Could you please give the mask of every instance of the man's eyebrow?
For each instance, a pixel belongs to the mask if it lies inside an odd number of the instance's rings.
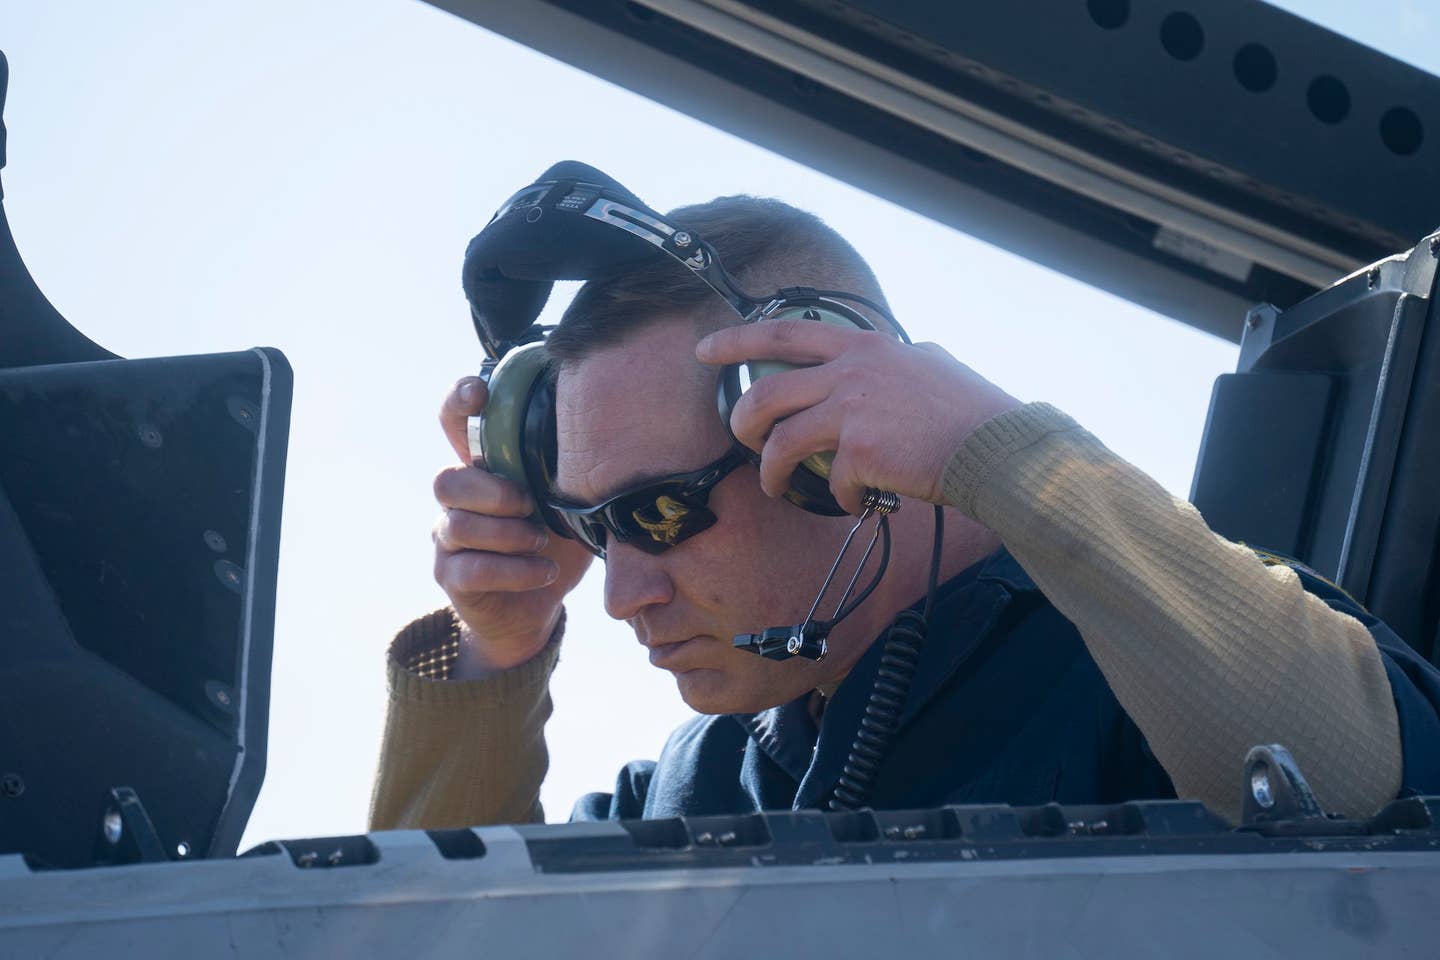
[[[553,489],[554,494],[560,499],[572,504],[590,506],[607,500],[621,493],[658,481],[674,474],[648,474],[638,471],[625,475],[623,482],[616,484],[610,492],[591,503],[583,498],[565,490],[558,481]]]

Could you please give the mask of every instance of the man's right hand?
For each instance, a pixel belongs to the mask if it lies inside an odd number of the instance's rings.
[[[517,666],[534,657],[546,644],[558,621],[564,596],[576,586],[594,557],[575,541],[560,537],[528,518],[535,508],[530,495],[521,487],[471,464],[466,419],[483,411],[489,392],[478,377],[459,380],[446,398],[439,416],[446,436],[464,465],[445,468],[436,477],[433,489],[443,511],[432,532],[436,548],[435,578],[449,597],[462,625],[460,654],[451,676],[455,679],[468,679]]]

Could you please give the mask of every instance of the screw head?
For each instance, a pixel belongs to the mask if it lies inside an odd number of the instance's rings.
[[[25,785],[22,777],[14,773],[5,773],[0,779],[0,795],[11,798],[21,797],[25,790]]]
[[[1430,239],[1428,247],[1432,256],[1436,257],[1440,257],[1440,234],[1431,238]]]
[[[119,843],[123,834],[123,822],[119,809],[111,809],[106,811],[102,819],[102,833],[106,842],[113,846]]]
[[[800,652],[802,645],[802,639],[797,635],[793,635],[787,639],[786,648],[787,652],[793,655]]]
[[[229,545],[223,535],[216,531],[212,530],[206,530],[203,534],[203,539],[207,547],[218,553],[224,553]]]
[[[672,239],[675,245],[680,248],[685,248],[691,245],[693,238],[687,231],[677,231],[673,234]]]
[[[191,846],[185,841],[180,841],[176,847],[176,856],[182,859],[188,857],[191,852]]]
[[[1378,285],[1380,278],[1380,271],[1378,267],[1370,270],[1367,274],[1367,289],[1374,290]]]

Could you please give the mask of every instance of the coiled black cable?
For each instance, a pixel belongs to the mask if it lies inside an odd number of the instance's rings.
[[[937,588],[943,541],[943,512],[941,506],[934,506],[935,523],[928,588],[923,614],[908,609],[901,612],[888,630],[883,643],[880,666],[858,730],[828,805],[834,811],[857,810],[866,806],[883,762],[890,748],[919,663],[920,650],[926,637]]]

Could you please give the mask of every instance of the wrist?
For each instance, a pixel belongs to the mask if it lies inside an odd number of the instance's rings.
[[[476,634],[462,618],[455,616],[458,627],[458,655],[451,673],[451,680],[476,680],[519,667],[537,657],[553,639],[563,620],[563,607],[558,607],[540,631],[512,638],[484,637]]]

